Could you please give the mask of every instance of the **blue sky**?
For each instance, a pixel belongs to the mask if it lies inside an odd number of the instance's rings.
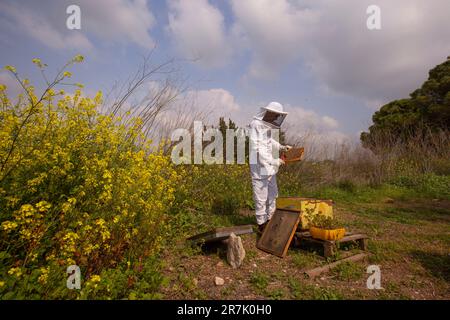
[[[445,60],[450,53],[450,2],[446,0],[422,1],[418,0],[378,1],[352,0],[343,1],[307,0],[148,0],[16,1],[0,0],[0,60],[2,65],[14,65],[22,75],[42,83],[39,74],[30,61],[35,57],[50,65],[50,72],[79,52],[85,56],[85,62],[73,69],[74,81],[85,84],[87,95],[99,90],[107,92],[116,81],[123,81],[136,70],[142,59],[155,46],[154,63],[176,58],[190,93],[198,97],[197,107],[214,107],[214,115],[230,116],[241,124],[247,123],[259,107],[272,101],[280,101],[291,114],[288,118],[291,130],[302,131],[309,130],[326,139],[354,139],[370,125],[373,112],[383,104],[393,99],[405,97],[425,80],[429,69]],[[73,3],[81,7],[81,30],[67,30],[66,25],[66,7]],[[381,8],[381,30],[369,30],[366,26],[367,8],[372,3]],[[0,81],[10,86],[14,94],[14,83],[6,71],[0,71]]]

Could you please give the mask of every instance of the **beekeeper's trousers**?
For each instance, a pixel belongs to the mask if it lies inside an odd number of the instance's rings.
[[[278,190],[277,186],[276,175],[272,175],[259,179],[252,179],[253,195],[255,206],[256,219],[258,226],[270,220],[272,216],[276,209],[276,199],[278,195]]]

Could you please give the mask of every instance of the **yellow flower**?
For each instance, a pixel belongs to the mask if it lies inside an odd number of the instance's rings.
[[[101,218],[97,219],[95,223],[100,226],[103,226],[105,224],[105,220]]]
[[[77,202],[78,201],[74,198],[70,198],[66,201],[68,202],[63,203],[61,210],[65,213],[69,212],[72,208]]]
[[[4,221],[1,225],[2,229],[6,231],[7,233],[15,229],[16,227],[17,229],[18,224],[16,222],[8,221]]]
[[[32,253],[34,254],[31,254],[30,258],[31,262],[34,262],[37,258],[38,254],[36,253]]]
[[[48,211],[48,208],[49,210],[51,206],[52,205],[45,201],[41,201],[36,204],[36,208],[37,208],[39,212],[44,212]]]
[[[105,169],[103,176],[104,179],[111,179],[112,177],[112,175],[110,171],[106,170]]]
[[[37,58],[33,58],[35,59],[32,59],[32,63],[33,63],[39,67],[40,68],[42,68],[44,66],[41,61],[41,60]]]
[[[49,268],[45,268],[43,267],[41,268],[40,269],[41,275],[39,276],[38,281],[42,284],[46,284],[47,282],[49,272]]]
[[[20,277],[22,274],[22,272],[20,268],[18,267],[13,267],[15,268],[11,268],[8,272],[9,275],[13,275],[17,277]]]
[[[101,281],[101,277],[98,275],[92,275],[90,279],[91,282],[99,282]]]
[[[17,73],[16,68],[10,65],[8,65],[4,67],[4,69],[9,71],[13,73]]]
[[[83,61],[84,59],[85,58],[81,55],[79,54],[77,55],[73,58],[73,60],[74,62],[79,63]]]

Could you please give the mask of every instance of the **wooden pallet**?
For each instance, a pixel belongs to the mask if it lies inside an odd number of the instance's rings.
[[[367,243],[368,237],[364,234],[358,233],[354,233],[346,232],[345,236],[341,240],[331,241],[316,239],[312,238],[312,237],[308,231],[305,232],[295,232],[295,238],[294,245],[298,246],[301,243],[309,243],[321,245],[323,247],[324,257],[327,258],[334,255],[338,249],[338,244],[349,243],[357,243],[360,249],[367,252]]]

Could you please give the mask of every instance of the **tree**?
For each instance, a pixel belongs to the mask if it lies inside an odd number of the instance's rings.
[[[363,132],[360,137],[364,146],[373,149],[376,143],[381,143],[387,146],[392,142],[406,141],[412,136],[424,130],[438,131],[441,130],[450,130],[450,56],[446,61],[430,70],[428,79],[423,84],[420,88],[411,93],[409,98],[402,99],[393,101],[381,107],[380,110],[375,112],[372,118],[374,124],[369,127],[369,132]]]

